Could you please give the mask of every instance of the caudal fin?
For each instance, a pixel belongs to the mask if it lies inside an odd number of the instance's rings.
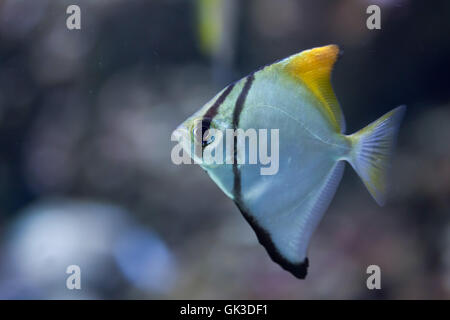
[[[390,165],[391,156],[396,139],[401,120],[407,107],[403,105],[392,110],[362,129],[351,135],[347,136],[350,140],[352,145],[349,162],[356,171],[364,183],[370,193],[379,205],[384,205],[387,191],[387,177]]]

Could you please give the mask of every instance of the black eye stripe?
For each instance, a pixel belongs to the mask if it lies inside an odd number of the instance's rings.
[[[211,122],[213,118],[217,115],[218,110],[221,105],[225,100],[232,90],[235,84],[234,83],[229,85],[217,99],[212,106],[208,109],[203,118],[201,124],[201,136],[199,140],[198,136],[198,132],[196,135],[197,137],[197,141],[201,141],[203,148],[207,145],[207,141],[203,141],[203,139],[205,132],[209,130],[211,126]],[[194,134],[196,133],[195,131]]]
[[[195,124],[194,127],[193,132],[195,143],[201,143],[202,149],[206,147],[209,143],[203,140],[205,132],[209,130],[211,126],[211,122],[218,112],[218,110],[222,103],[223,103],[234,87],[235,83],[233,83],[226,87],[220,96],[216,100],[211,107],[207,110],[202,119],[200,124]],[[201,132],[199,128],[201,124]]]
[[[207,111],[204,116],[204,118],[211,119],[213,119],[217,114],[218,110],[222,103],[223,103],[234,87],[235,83],[229,85],[217,99],[214,103]]]
[[[209,144],[208,141],[205,141],[205,134],[211,127],[211,123],[212,119],[208,118],[203,118],[202,120],[197,122],[193,129],[193,134],[197,143],[201,143],[203,147],[204,147]]]
[[[208,118],[204,118],[202,121],[202,138],[206,137],[205,136],[205,132],[209,130],[211,125],[211,119]]]

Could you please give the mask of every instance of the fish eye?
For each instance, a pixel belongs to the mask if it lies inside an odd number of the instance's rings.
[[[209,118],[204,118],[196,124],[193,128],[193,134],[195,138],[195,141],[200,142],[201,142],[203,148],[210,144],[214,141],[214,136],[211,136],[208,132],[208,136],[205,136],[205,134],[211,127],[211,119]]]

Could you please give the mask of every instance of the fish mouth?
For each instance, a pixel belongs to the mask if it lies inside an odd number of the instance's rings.
[[[184,122],[178,126],[172,133],[172,141],[176,141],[181,147],[186,154],[188,155],[190,159],[195,160],[194,155],[194,145],[191,140],[190,132],[186,124],[186,122]]]

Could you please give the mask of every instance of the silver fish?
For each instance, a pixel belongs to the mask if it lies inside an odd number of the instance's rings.
[[[196,159],[228,197],[234,200],[244,217],[254,230],[258,239],[273,260],[298,278],[305,278],[309,264],[307,253],[309,241],[331,201],[342,177],[346,160],[354,168],[377,203],[383,206],[387,192],[387,175],[392,151],[400,123],[406,108],[401,105],[354,134],[346,135],[344,117],[331,85],[331,72],[340,50],[335,44],[304,51],[262,68],[225,88],[178,127],[176,138],[189,157]],[[222,131],[229,129],[279,130],[279,160],[277,173],[272,175],[261,175],[261,165],[239,163],[237,155],[251,156],[246,147],[237,143],[235,137],[231,138],[224,135],[217,139],[207,135],[212,129]],[[202,162],[202,155],[223,153],[224,163]],[[219,149],[222,144],[232,145],[232,151]],[[200,154],[194,150],[200,144]]]

